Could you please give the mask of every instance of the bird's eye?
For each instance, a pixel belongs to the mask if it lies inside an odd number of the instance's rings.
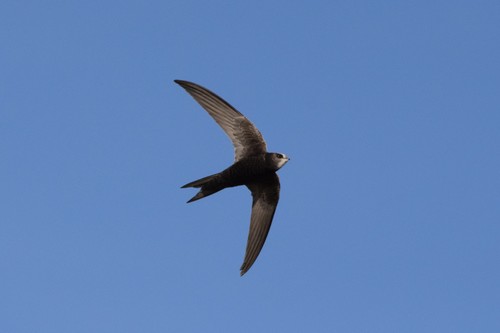
[[[279,154],[276,154],[278,158],[281,158],[279,159],[283,158],[283,155],[278,153]]]

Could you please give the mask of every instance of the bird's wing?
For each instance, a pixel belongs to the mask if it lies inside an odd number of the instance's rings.
[[[240,269],[242,275],[246,273],[254,263],[262,248],[269,232],[274,214],[279,200],[280,186],[278,174],[274,173],[261,179],[257,182],[246,185],[252,193],[253,200],[250,226],[245,256],[244,261]]]
[[[233,144],[235,152],[235,162],[245,157],[258,154],[265,153],[267,150],[266,144],[259,130],[244,116],[223,99],[207,89],[191,82],[179,80],[173,81],[181,86],[204,108],[221,127],[229,137]]]

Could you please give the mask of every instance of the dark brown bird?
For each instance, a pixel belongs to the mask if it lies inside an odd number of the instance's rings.
[[[191,82],[179,80],[173,81],[184,88],[212,117],[221,127],[233,143],[235,156],[235,161],[231,166],[221,172],[186,184],[181,188],[193,187],[201,190],[187,202],[192,202],[213,194],[225,188],[243,185],[247,186],[251,192],[253,197],[251,219],[245,257],[240,270],[241,275],[245,274],[251,267],[260,253],[268,234],[279,199],[280,187],[279,177],[275,172],[290,160],[286,155],[279,153],[269,153],[265,142],[260,132],[250,121],[223,99],[207,89]]]

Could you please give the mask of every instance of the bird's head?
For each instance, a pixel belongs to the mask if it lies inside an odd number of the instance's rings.
[[[286,163],[291,159],[284,154],[280,153],[268,153],[268,158],[270,161],[273,169],[276,171],[278,170],[286,164]]]

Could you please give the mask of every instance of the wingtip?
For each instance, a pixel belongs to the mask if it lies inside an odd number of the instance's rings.
[[[184,86],[188,85],[189,84],[191,83],[188,81],[176,79],[175,78],[174,82],[179,85]]]
[[[240,277],[246,274],[250,268],[251,266],[249,267],[245,264],[247,263],[243,263],[240,268]]]

